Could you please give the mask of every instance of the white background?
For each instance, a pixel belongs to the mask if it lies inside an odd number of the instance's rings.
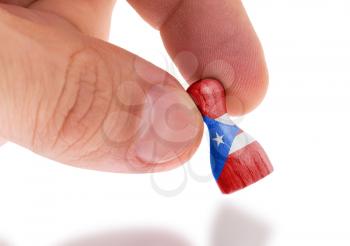
[[[186,246],[190,245],[227,246],[350,245],[350,202],[349,198],[350,178],[349,138],[350,72],[350,4],[344,0],[246,0],[245,5],[264,47],[270,72],[270,87],[266,99],[259,108],[243,118],[240,126],[258,139],[269,154],[276,171],[264,180],[244,190],[229,196],[221,195],[214,181],[204,177],[210,175],[208,144],[205,139],[192,160],[181,168],[166,173],[153,175],[130,175],[98,172],[73,168],[37,156],[26,150],[12,144],[7,144],[0,149],[0,245],[61,245],[105,245],[142,246],[167,245]],[[166,56],[158,33],[142,21],[124,0],[120,0],[116,7],[112,26],[111,41],[147,59],[181,79]],[[175,197],[166,197],[157,193],[151,184],[151,177],[164,189],[176,189],[187,178],[184,190]]]

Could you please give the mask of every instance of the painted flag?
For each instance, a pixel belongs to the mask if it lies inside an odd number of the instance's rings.
[[[192,84],[188,90],[202,114],[204,121],[208,127],[210,138],[210,161],[212,170],[214,177],[223,193],[231,193],[252,184],[271,173],[273,169],[267,156],[261,145],[246,133],[236,126],[227,114],[224,87],[217,80],[207,79]]]

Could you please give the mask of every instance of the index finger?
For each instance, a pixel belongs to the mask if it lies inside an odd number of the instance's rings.
[[[214,78],[219,80],[225,85],[227,100],[228,113],[235,115],[242,115],[254,109],[262,100],[266,92],[268,81],[268,74],[262,48],[250,21],[240,0],[222,0],[218,1],[206,0],[155,0],[151,1],[145,0],[129,0],[129,2],[146,21],[156,28],[160,30],[162,38],[168,52],[184,77],[190,84],[204,78]]]

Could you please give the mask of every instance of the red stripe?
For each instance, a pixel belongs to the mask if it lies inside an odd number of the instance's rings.
[[[239,129],[239,130],[236,135],[238,136],[240,134],[244,132],[242,129]]]
[[[228,159],[225,164],[224,168],[217,182],[220,188],[223,193],[228,194],[243,188],[258,181],[272,172],[273,168],[265,152],[262,148],[259,143],[255,141],[242,149],[235,152],[229,155]]]

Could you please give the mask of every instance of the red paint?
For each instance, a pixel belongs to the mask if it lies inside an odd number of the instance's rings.
[[[200,81],[196,82],[189,87],[187,91],[190,94],[201,113],[213,119],[217,118],[221,116],[227,112],[226,108],[225,91],[223,87],[219,81],[211,79],[205,79]]]
[[[232,155],[230,155],[218,180],[218,184],[220,188],[223,193],[228,194],[244,188],[249,185],[254,183],[263,178],[272,172],[273,168],[265,152],[259,143],[255,141],[242,149],[237,151]]]

